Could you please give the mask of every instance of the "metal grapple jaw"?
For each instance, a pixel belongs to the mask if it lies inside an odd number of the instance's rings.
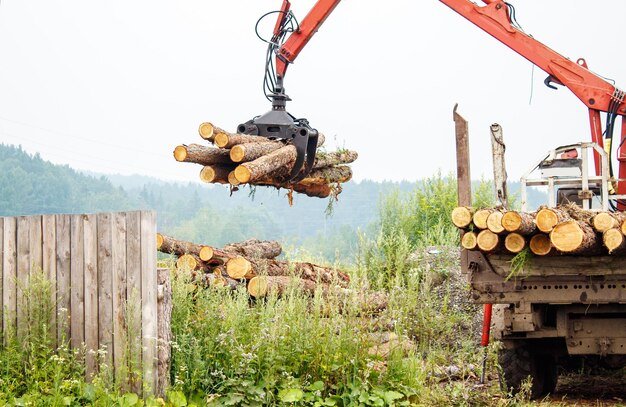
[[[309,174],[312,168],[314,162],[318,141],[318,131],[310,126],[306,119],[297,119],[286,111],[286,101],[290,100],[288,96],[284,94],[283,90],[272,95],[272,110],[264,114],[239,125],[237,129],[239,133],[262,136],[272,140],[285,140],[295,146],[297,153],[297,157],[294,165],[286,181],[291,182],[298,182]]]

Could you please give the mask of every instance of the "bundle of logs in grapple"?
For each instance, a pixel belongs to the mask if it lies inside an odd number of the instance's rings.
[[[452,212],[452,223],[464,231],[461,244],[463,248],[490,253],[499,252],[516,254],[527,248],[534,254],[540,256],[555,254],[565,254],[590,256],[599,255],[626,255],[626,214],[619,212],[608,212],[585,210],[574,204],[555,208],[541,207],[538,211],[530,213],[526,212],[508,211],[499,208],[475,209],[467,207],[457,207]]]
[[[349,275],[333,267],[327,267],[305,262],[291,262],[275,259],[283,252],[279,242],[252,239],[237,243],[233,243],[220,248],[183,241],[158,233],[157,238],[157,251],[177,255],[176,265],[178,269],[192,270],[195,280],[209,286],[220,286],[232,289],[245,288],[252,297],[261,298],[273,292],[280,296],[290,287],[295,287],[307,294],[312,295],[319,289],[326,294],[338,295],[359,302],[362,311],[377,312],[387,308],[387,297],[383,293],[371,292],[358,292],[348,289],[350,281]]]
[[[177,161],[201,164],[200,179],[207,183],[230,184],[233,188],[243,184],[267,186],[283,188],[310,196],[324,198],[332,195],[336,197],[341,191],[341,184],[350,180],[353,172],[346,164],[354,162],[358,156],[356,152],[347,150],[326,153],[319,150],[325,141],[324,135],[320,134],[318,139],[318,151],[310,173],[297,182],[289,181],[289,176],[296,161],[297,153],[294,145],[264,137],[228,132],[207,122],[200,124],[199,133],[204,140],[211,142],[214,146],[194,144],[176,146],[174,156]]]

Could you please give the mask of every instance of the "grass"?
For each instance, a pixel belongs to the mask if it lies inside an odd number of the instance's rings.
[[[380,289],[388,294],[388,308],[380,314],[369,314],[345,296],[332,296],[319,291],[310,299],[294,287],[280,298],[273,296],[254,302],[243,289],[235,292],[218,288],[203,288],[193,283],[189,272],[172,273],[173,308],[172,325],[173,332],[171,382],[165,400],[151,398],[143,400],[124,385],[141,379],[133,354],[140,351],[130,342],[127,347],[127,369],[116,379],[103,364],[98,375],[89,383],[84,380],[83,350],[71,350],[65,337],[55,347],[52,340],[54,334],[48,322],[55,306],[49,302],[51,285],[39,274],[29,286],[29,336],[19,343],[10,332],[8,342],[0,347],[0,405],[183,406],[262,406],[285,405],[320,406],[472,406],[476,405],[513,406],[526,404],[523,394],[506,398],[495,385],[480,389],[475,388],[483,353],[477,347],[476,310],[466,299],[467,292],[458,278],[458,235],[446,220],[456,200],[455,188],[450,179],[438,175],[408,196],[390,195],[381,202],[380,221],[369,234],[362,234],[356,264],[351,271],[353,290]],[[489,351],[490,372],[495,372],[495,349],[492,345]]]

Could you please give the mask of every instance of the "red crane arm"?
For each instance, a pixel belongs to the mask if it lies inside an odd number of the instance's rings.
[[[276,72],[278,76],[284,77],[289,64],[293,62],[302,50],[339,3],[341,0],[318,0],[316,3],[300,24],[299,30],[292,33],[278,51],[276,62]],[[289,10],[290,6],[289,0],[283,0],[283,6],[281,10]]]
[[[549,74],[546,84],[550,87],[552,82],[566,86],[588,107],[592,141],[603,147],[602,126],[599,112],[610,112],[618,114],[623,117],[626,112],[626,104],[623,93],[612,84],[590,71],[584,59],[578,59],[575,63],[528,35],[515,28],[510,21],[509,10],[504,0],[481,0],[487,5],[479,6],[467,0],[439,0],[477,26]],[[596,152],[594,156],[596,173],[600,174],[600,158]],[[620,193],[626,192],[626,183],[620,183],[621,189]],[[624,154],[620,151],[619,160],[623,159]],[[626,176],[626,171],[619,171]]]
[[[481,0],[487,5],[479,6],[468,0],[439,0],[483,30],[488,33],[549,74],[553,82],[566,86],[587,106],[591,109],[608,112],[615,92],[615,86],[587,69],[584,59],[573,62],[530,36],[516,29],[511,23],[506,3],[502,0]],[[298,31],[293,32],[279,50],[277,57],[277,74],[284,77],[288,64],[293,62],[315,33],[341,0],[318,0],[302,22]],[[290,0],[284,0],[280,20],[290,8]],[[626,102],[621,101],[618,110],[619,114],[626,114]]]
[[[585,61],[581,58],[575,63],[528,35],[515,28],[511,23],[507,5],[503,0],[483,0],[487,5],[479,6],[467,0],[439,0],[467,19],[549,74],[555,82],[567,87],[587,106],[592,109],[608,112],[615,92],[615,86],[588,70]],[[619,107],[619,113],[626,113],[626,104],[622,101]]]
[[[504,0],[481,0],[486,5],[480,6],[468,0],[440,0],[440,1],[495,38],[549,74],[546,85],[553,87],[551,83],[559,84],[567,87],[588,107],[592,141],[604,146],[600,112],[607,112],[622,116],[623,123],[621,140],[626,139],[626,107],[625,94],[610,83],[589,70],[584,59],[578,59],[575,63],[518,29],[512,24],[508,7]],[[279,78],[283,78],[289,64],[293,62],[318,29],[339,3],[341,0],[318,0],[302,22],[298,30],[293,32],[277,52],[276,61],[276,73]],[[618,158],[620,162],[620,178],[626,178],[626,144],[620,143]],[[290,7],[290,0],[283,0],[282,12],[276,25],[277,30]],[[600,160],[598,154],[594,154],[596,174],[600,174]],[[626,195],[626,181],[618,183],[618,192]],[[607,141],[611,135],[607,133]]]

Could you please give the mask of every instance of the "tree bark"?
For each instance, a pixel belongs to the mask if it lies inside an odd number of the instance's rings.
[[[235,178],[241,183],[254,183],[257,181],[267,177],[274,171],[286,166],[291,163],[295,162],[297,156],[296,147],[292,145],[287,145],[255,160],[237,166],[235,170]]]
[[[477,246],[480,250],[484,252],[491,253],[497,251],[500,245],[500,241],[499,236],[495,233],[487,229],[480,231],[477,237]]]
[[[244,163],[238,166],[235,170],[235,176],[240,183],[254,183],[264,178],[278,178],[287,176],[291,171],[296,160],[297,154],[295,146],[291,145],[287,145],[255,160]],[[358,156],[357,152],[349,151],[344,152],[330,153],[316,158],[312,168],[313,170],[336,165],[352,163]]]
[[[207,165],[202,168],[200,172],[200,178],[202,182],[209,183],[213,183],[228,184],[228,177],[230,173],[234,168],[232,165],[228,165],[224,166],[220,165]]]
[[[474,213],[473,208],[465,206],[461,206],[454,208],[451,214],[452,223],[457,227],[463,229],[469,227],[472,222],[472,217]]]
[[[468,231],[468,232],[463,233],[463,238],[462,236],[461,243],[462,247],[468,250],[475,250],[477,246],[477,236],[475,232]]]
[[[157,233],[157,250],[163,253],[170,253],[180,257],[185,254],[193,254],[197,256],[203,261],[207,261],[211,259],[213,255],[214,249],[209,246],[197,244],[185,241],[175,239],[172,237]]]
[[[254,160],[270,153],[286,145],[284,143],[276,141],[270,142],[261,142],[241,144],[233,146],[230,150],[230,158],[234,163],[246,162]]]
[[[602,253],[602,248],[601,239],[598,238],[595,232],[590,225],[584,222],[571,219],[560,223],[555,226],[550,234],[550,239],[554,247],[559,251],[563,253],[593,255]]]
[[[226,131],[220,128],[215,126],[209,122],[205,122],[200,125],[198,130],[201,137],[206,140],[212,142],[217,134],[223,133],[227,133]]]
[[[506,250],[512,253],[516,254],[521,252],[526,246],[526,242],[525,237],[518,233],[514,232],[507,235],[504,242]]]
[[[507,211],[503,216],[501,222],[504,229],[509,232],[514,232],[524,236],[533,234],[537,228],[534,215],[530,213],[521,212],[513,211]]]
[[[226,273],[223,266],[219,266],[214,268],[212,272],[208,272],[204,274],[205,285],[215,287],[224,287],[229,289],[233,291],[244,285],[241,281],[235,280],[229,277]]]
[[[473,219],[472,219],[475,226],[479,229],[487,229],[487,219],[491,213],[497,211],[496,209],[486,208],[484,209],[480,209],[474,212]]]
[[[276,241],[263,241],[256,239],[251,239],[241,242],[228,244],[221,250],[246,257],[271,259],[279,256],[282,252],[282,246]]]
[[[191,144],[189,145],[180,145],[176,147],[173,154],[175,159],[180,162],[186,162],[195,163],[203,165],[228,164],[232,164],[230,157],[230,151],[196,144]]]
[[[331,185],[327,184],[304,184],[299,183],[295,184],[291,184],[284,187],[278,187],[283,188],[291,189],[296,192],[306,195],[310,197],[327,198],[333,193],[334,189]]]
[[[543,207],[538,211],[535,219],[537,227],[540,231],[546,233],[550,233],[556,225],[569,219],[570,217],[567,211],[560,209]]]
[[[505,162],[505,153],[506,147],[504,143],[502,129],[499,124],[493,124],[491,128],[492,154],[493,160],[494,180],[496,188],[496,195],[503,208],[508,209],[508,197],[506,181],[507,177]]]
[[[249,259],[239,256],[227,261],[226,266],[227,273],[231,278],[238,279],[246,278],[251,279],[257,275],[280,276],[294,276],[313,281],[320,281],[327,284],[336,284],[344,288],[348,286],[350,279],[347,274],[335,269],[316,265],[304,262],[290,262],[271,259]]]
[[[549,235],[542,233],[538,233],[540,234],[533,235],[530,240],[529,245],[530,251],[534,254],[540,256],[545,256],[550,254],[554,252],[554,249],[551,241]]]
[[[622,253],[626,251],[626,239],[619,228],[612,228],[603,232],[603,245],[608,249],[609,254],[613,254]]]
[[[350,167],[346,166],[335,166],[333,167],[329,167],[313,170],[308,176],[297,183],[304,187],[307,185],[319,185],[348,182],[352,177],[352,171]],[[255,182],[256,185],[271,185],[284,188],[289,188],[297,184],[289,183],[285,183],[284,180],[275,178],[266,178]]]
[[[215,137],[214,143],[221,148],[225,148],[229,149],[237,145],[251,143],[265,143],[271,140],[266,137],[252,135],[240,134],[222,133]],[[319,147],[323,145],[325,141],[325,138],[323,134],[319,134],[318,138],[318,142],[317,146]]]
[[[266,142],[270,140],[265,137],[260,136],[243,134],[237,133],[228,133],[224,132],[226,133],[221,133],[216,136],[213,141],[217,147],[225,149],[229,149],[238,144],[253,143]]]
[[[273,292],[279,295],[284,294],[288,288],[295,285],[296,286],[308,295],[313,295],[317,287],[316,283],[310,280],[289,276],[254,276],[249,282],[247,288],[249,294],[256,298],[262,298]]]

